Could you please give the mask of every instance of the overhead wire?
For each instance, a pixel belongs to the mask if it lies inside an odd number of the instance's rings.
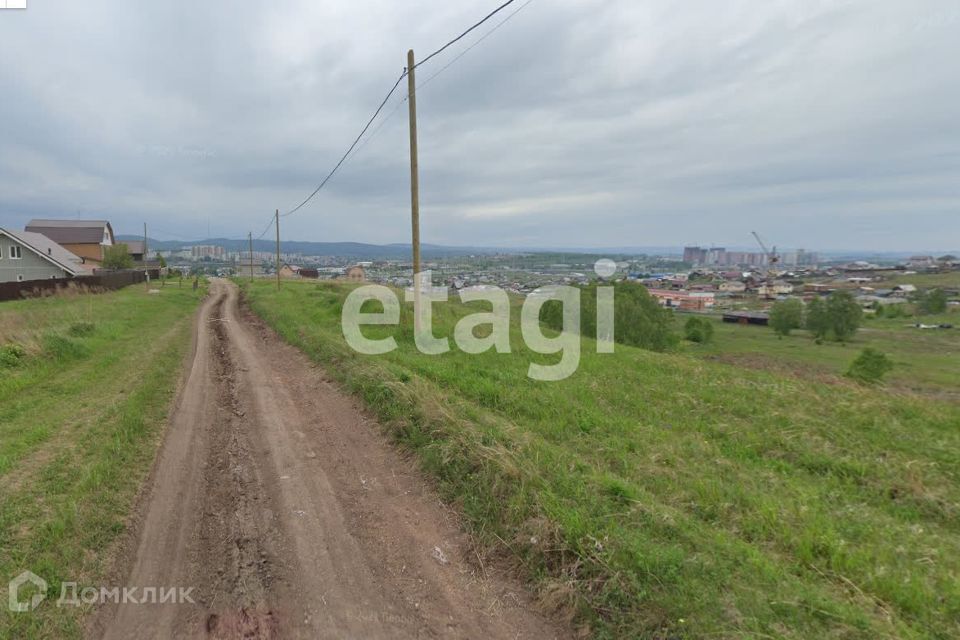
[[[259,240],[263,238],[263,237],[267,232],[273,226],[274,222],[274,218],[272,216],[270,221],[269,221],[267,225],[261,233],[255,238],[253,239],[258,240]]]
[[[433,58],[438,55],[476,29],[502,10],[514,2],[516,0],[508,0],[482,19],[467,29],[459,35],[414,65],[415,70]]]
[[[393,86],[384,98],[372,116],[339,161],[318,186],[308,197],[293,209],[281,215],[282,218],[291,215],[297,211],[310,201],[327,183],[341,166],[380,113],[407,73],[405,69],[400,75]]]
[[[473,49],[489,37],[534,0],[527,0],[478,39],[437,71],[418,84],[415,89],[419,91],[438,76],[451,67]],[[376,137],[387,122],[395,115],[402,105],[408,101],[409,96],[404,96],[402,99],[398,100],[393,109],[389,111],[379,124],[367,138],[358,146],[353,155],[356,156],[370,141]]]
[[[354,151],[359,143],[395,92],[403,79],[408,76],[408,69],[405,68],[360,132],[334,167],[324,178],[313,192],[295,207],[279,216],[284,217],[290,216],[300,210],[321,191]],[[516,0],[507,0],[477,22],[436,50],[431,53],[414,65],[414,69],[418,68],[439,55],[485,23]],[[417,87],[424,86],[488,37],[533,0],[528,0],[498,24],[491,30]],[[379,132],[383,125],[399,108],[408,99],[405,98],[397,103],[390,115],[381,122],[374,132],[361,147]],[[256,239],[262,239],[275,221],[273,217]]]

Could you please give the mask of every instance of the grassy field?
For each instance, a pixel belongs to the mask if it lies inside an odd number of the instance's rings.
[[[684,349],[689,354],[747,367],[765,369],[785,374],[816,378],[842,376],[862,348],[869,346],[888,354],[896,366],[886,378],[886,390],[904,391],[960,401],[960,311],[941,315],[904,318],[869,318],[864,320],[861,330],[847,344],[828,341],[817,346],[806,331],[798,330],[781,340],[769,327],[723,323],[716,317],[710,317],[715,323],[715,336],[712,343],[705,345],[687,344]],[[909,326],[919,322],[930,324],[950,323],[955,326],[949,330],[922,330]],[[676,325],[679,332],[689,315],[677,313]]]
[[[4,587],[0,638],[81,638],[85,608],[56,606],[62,581],[76,582],[82,586],[99,586],[105,567],[105,552],[122,531],[135,494],[150,467],[191,336],[191,316],[202,294],[187,288],[165,287],[160,295],[149,295],[139,286],[97,295],[68,294],[33,300],[0,303],[0,574]],[[46,600],[31,613],[10,613],[6,605],[6,582],[27,568],[49,582]]]
[[[960,271],[950,271],[952,272],[929,274],[925,273],[921,273],[906,275],[897,275],[888,279],[876,285],[881,288],[901,284],[913,284],[920,288],[929,288],[942,287],[954,289],[960,288]]]
[[[679,354],[656,354],[618,345],[615,354],[597,354],[586,339],[579,372],[562,382],[535,382],[526,377],[528,362],[553,363],[559,358],[527,352],[514,325],[512,353],[471,356],[455,350],[440,356],[421,355],[413,345],[408,313],[403,327],[366,327],[367,336],[396,335],[400,349],[383,356],[358,356],[343,343],[339,321],[344,285],[287,283],[279,294],[270,283],[243,284],[252,308],[288,340],[320,362],[376,411],[399,443],[415,452],[447,498],[459,504],[479,541],[510,558],[536,584],[545,601],[571,613],[597,637],[686,638],[956,638],[960,630],[960,405],[719,363]],[[450,336],[455,320],[471,310],[451,304],[437,311],[436,334]]]

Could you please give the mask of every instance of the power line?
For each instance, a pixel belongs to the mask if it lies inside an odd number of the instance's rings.
[[[403,79],[407,76],[408,70],[404,69],[393,86],[381,102],[374,113],[335,166],[327,175],[313,192],[298,205],[279,217],[286,217],[295,213],[308,203],[329,181],[351,154],[390,99]],[[461,40],[470,33],[485,23],[516,0],[508,0],[487,15],[441,47],[414,65],[414,68],[418,68],[450,47]],[[425,84],[441,73],[464,55],[468,51],[474,47],[519,11],[519,8],[464,52],[459,55],[438,72],[426,80],[423,84]],[[262,238],[270,228],[271,221],[257,239]],[[532,0],[528,0],[520,9],[521,9]],[[401,101],[394,110],[395,111],[403,101]],[[377,131],[383,126],[382,122]]]
[[[255,239],[255,240],[259,240],[263,238],[263,237],[270,229],[273,225],[274,223],[273,216],[271,216],[271,219],[267,225],[264,229]]]
[[[288,216],[296,212],[311,200],[327,183],[341,166],[380,113],[403,79],[406,75],[406,70],[404,70],[378,107],[359,134],[335,166],[319,185],[306,199],[293,209],[285,213],[282,217]]]
[[[477,40],[440,69],[425,80],[421,82],[417,85],[416,90],[418,91],[457,62],[473,49],[489,37],[534,0],[527,0]],[[370,141],[376,137],[384,126],[396,113],[404,103],[408,100],[408,96],[404,96],[402,99],[398,100],[396,104],[381,121],[380,123],[366,139],[358,146],[353,155],[357,155]]]
[[[417,86],[417,90],[426,85],[462,58],[473,49],[489,37],[534,0],[526,0],[526,1],[472,44],[460,53],[444,66]]]
[[[437,50],[427,56],[415,65],[414,68],[418,68],[463,38],[471,32],[486,22],[503,9],[511,4],[516,0],[508,0],[501,5],[478,22],[473,25],[459,35]]]

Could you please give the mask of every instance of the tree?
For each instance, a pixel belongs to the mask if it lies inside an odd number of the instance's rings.
[[[781,336],[788,336],[793,329],[801,328],[803,324],[804,305],[798,298],[791,298],[789,299],[777,302],[772,307],[769,318],[769,323],[775,332]]]
[[[102,264],[103,268],[108,269],[130,269],[133,265],[133,259],[129,252],[126,244],[118,244],[104,247],[104,256]]]
[[[835,339],[841,341],[845,341],[854,336],[861,323],[863,312],[853,295],[847,291],[836,291],[829,296],[826,304],[827,314],[829,318],[830,329]]]
[[[167,267],[167,263],[164,257],[158,252],[157,251],[156,257],[159,264],[160,268],[165,268]]]
[[[883,317],[890,318],[896,318],[903,317],[905,314],[904,304],[890,304],[885,306],[881,305],[883,309]]]
[[[624,282],[615,284],[615,341],[625,344],[655,351],[664,351],[677,345],[679,339],[672,329],[673,315],[672,310],[664,309],[654,297],[650,295],[645,287],[637,283]],[[588,321],[595,324],[596,316],[596,294],[594,286],[592,293],[588,298],[593,301],[593,315]],[[595,336],[596,330],[594,325],[591,335]]]
[[[704,344],[711,341],[714,333],[714,327],[712,322],[708,318],[693,316],[688,319],[684,326],[685,338],[692,342]]]
[[[946,294],[943,290],[938,288],[923,292],[919,292],[914,296],[913,300],[917,305],[918,311],[923,314],[934,314],[945,313],[947,309],[947,298]]]
[[[863,349],[847,370],[846,375],[861,382],[871,384],[879,382],[894,366],[892,360],[885,354],[870,347]]]
[[[827,312],[826,303],[819,297],[815,297],[807,306],[806,311],[805,326],[808,331],[810,331],[814,338],[820,340],[825,339],[830,330],[830,320]]]
[[[630,282],[619,282],[609,286],[614,286],[614,342],[656,351],[664,351],[676,345],[678,340],[677,336],[672,329],[672,312],[661,307],[641,284]],[[597,298],[597,284],[581,287],[581,335],[596,338]],[[545,303],[541,312],[541,320],[549,327],[559,331],[563,326],[563,312],[562,303],[552,300]]]

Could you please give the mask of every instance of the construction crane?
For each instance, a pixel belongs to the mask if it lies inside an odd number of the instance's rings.
[[[775,245],[772,250],[768,248],[756,231],[751,231],[752,234],[761,248],[767,259],[767,266],[763,273],[766,275],[764,288],[765,292],[764,297],[769,300],[775,298],[774,287],[775,286],[774,279],[775,273],[771,271],[771,267],[776,265],[779,261],[779,257],[776,252]]]
[[[768,259],[768,265],[774,265],[779,262],[779,257],[776,252],[776,247],[774,246],[772,250],[768,249],[763,241],[756,231],[751,231],[752,234]]]

